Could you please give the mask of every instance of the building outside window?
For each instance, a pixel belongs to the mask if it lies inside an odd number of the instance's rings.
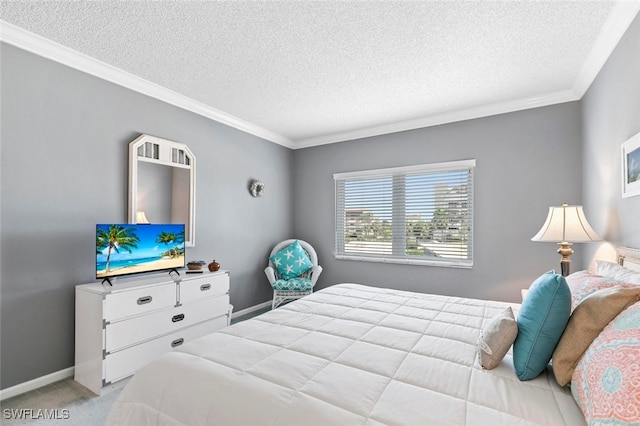
[[[468,268],[473,265],[473,175],[475,160],[460,161],[335,174],[336,196],[336,240],[335,255],[337,259],[344,259],[394,263],[405,263]]]

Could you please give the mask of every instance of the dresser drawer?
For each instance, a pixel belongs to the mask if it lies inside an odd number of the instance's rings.
[[[172,332],[212,318],[227,314],[229,303],[228,294],[217,297],[207,298],[187,303],[181,306],[163,310],[117,322],[107,324],[105,334],[106,338],[105,347],[107,352],[111,352]]]
[[[106,383],[117,381],[130,375],[140,368],[162,355],[185,343],[218,330],[226,326],[228,318],[224,315],[195,325],[186,329],[180,330],[168,335],[110,354],[106,355],[104,362],[104,379]]]
[[[175,283],[168,283],[160,285],[144,287],[137,289],[120,292],[110,293],[105,296],[105,320],[109,322],[128,317],[138,315],[156,310],[172,307],[176,305],[176,297],[177,291]]]
[[[180,290],[180,302],[184,303],[206,297],[211,297],[219,295],[227,294],[229,290],[229,275],[226,273],[222,274],[209,274],[193,279],[182,281],[179,286]]]

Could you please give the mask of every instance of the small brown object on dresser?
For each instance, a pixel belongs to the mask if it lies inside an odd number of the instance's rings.
[[[220,268],[220,264],[214,260],[208,266],[209,271],[214,272],[219,270]]]

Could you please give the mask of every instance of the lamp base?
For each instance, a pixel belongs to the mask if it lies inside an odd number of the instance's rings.
[[[559,243],[560,247],[557,251],[562,257],[560,261],[561,265],[561,272],[562,276],[568,276],[570,273],[570,261],[569,256],[575,252],[570,246],[573,244],[566,242]]]

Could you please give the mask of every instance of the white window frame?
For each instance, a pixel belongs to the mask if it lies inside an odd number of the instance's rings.
[[[474,171],[476,164],[476,159],[466,160],[371,170],[337,173],[333,175],[335,183],[335,248],[334,255],[335,259],[399,264],[423,265],[469,269],[473,267],[474,193]],[[392,255],[359,253],[357,254],[345,252],[345,243],[344,232],[346,220],[346,211],[344,195],[344,183],[349,180],[376,178],[402,178],[409,175],[449,172],[469,171],[469,179],[467,212],[469,217],[469,227],[466,259],[428,257],[424,258],[405,254],[405,247],[404,234],[394,236],[393,241]],[[393,224],[400,220],[404,229],[406,218],[404,210],[405,206],[405,198],[404,189],[399,190],[395,186],[392,195]]]

